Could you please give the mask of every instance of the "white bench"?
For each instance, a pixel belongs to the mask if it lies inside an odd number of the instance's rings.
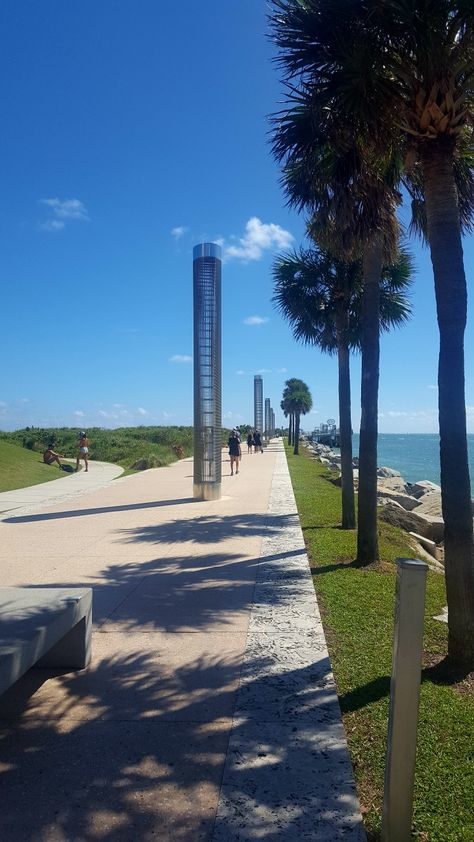
[[[92,608],[92,588],[16,588],[0,588],[0,695],[4,692],[32,667],[83,669],[90,663],[91,652]]]

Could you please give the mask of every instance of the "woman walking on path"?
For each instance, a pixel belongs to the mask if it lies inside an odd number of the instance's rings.
[[[229,437],[228,442],[230,459],[231,471],[231,477],[234,472],[234,464],[236,468],[236,474],[240,473],[239,472],[239,464],[241,457],[241,448],[240,439],[237,430],[233,429]]]
[[[255,429],[254,436],[254,446],[255,452],[259,451],[263,454],[263,449],[261,435],[259,431]]]
[[[252,431],[249,431],[247,437],[247,441],[248,453],[252,453],[252,448],[254,444],[253,436]]]
[[[77,456],[76,467],[76,471],[80,470],[79,469],[79,462],[81,458],[84,459],[85,467],[85,471],[88,472],[88,447],[89,443],[85,432],[84,431],[80,433],[79,448],[79,452]]]

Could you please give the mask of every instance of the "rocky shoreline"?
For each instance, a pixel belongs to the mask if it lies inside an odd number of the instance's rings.
[[[427,480],[422,480],[409,484],[398,471],[388,467],[379,467],[377,473],[378,504],[383,507],[380,516],[383,520],[407,531],[413,540],[415,549],[419,550],[421,555],[428,557],[437,567],[441,567],[444,560],[444,526],[441,503],[441,486]],[[309,441],[305,445],[321,463],[337,473],[340,482],[341,457],[328,446],[321,444],[314,444]],[[358,484],[358,458],[353,459],[355,489]]]

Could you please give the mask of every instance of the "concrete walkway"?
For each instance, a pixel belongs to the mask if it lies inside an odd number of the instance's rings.
[[[223,476],[223,498],[215,502],[193,502],[191,460],[113,482],[104,488],[32,513],[15,513],[0,522],[0,565],[3,585],[92,586],[94,591],[93,663],[88,671],[60,675],[33,669],[0,700],[1,735],[0,784],[2,789],[1,842],[60,842],[154,840],[169,842],[246,842],[252,840],[295,842],[301,838],[326,842],[364,839],[335,689],[281,443],[276,442],[262,454],[245,455],[239,476]]]
[[[40,506],[58,503],[80,494],[99,489],[121,475],[125,469],[120,466],[105,462],[95,461],[90,461],[88,471],[82,470],[77,473],[62,476],[58,470],[58,479],[15,490],[0,493],[0,519],[4,519],[9,511],[19,509],[25,509],[25,511],[37,511]],[[52,470],[56,470],[56,466],[52,466]]]

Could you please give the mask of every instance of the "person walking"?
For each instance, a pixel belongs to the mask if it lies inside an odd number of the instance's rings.
[[[77,456],[76,465],[76,471],[80,470],[79,469],[79,463],[80,459],[83,459],[85,464],[85,472],[89,471],[88,470],[88,462],[89,444],[85,430],[80,433],[79,446],[79,452]]]
[[[253,437],[255,452],[256,452],[260,451],[262,454],[263,452],[262,439],[259,431],[255,429]]]
[[[247,440],[248,453],[252,453],[252,450],[254,443],[252,430],[248,431]]]
[[[241,447],[240,438],[236,429],[233,429],[229,437],[228,441],[230,461],[231,471],[231,477],[234,473],[234,465],[236,470],[236,474],[240,473],[239,472],[239,465],[241,457]]]

